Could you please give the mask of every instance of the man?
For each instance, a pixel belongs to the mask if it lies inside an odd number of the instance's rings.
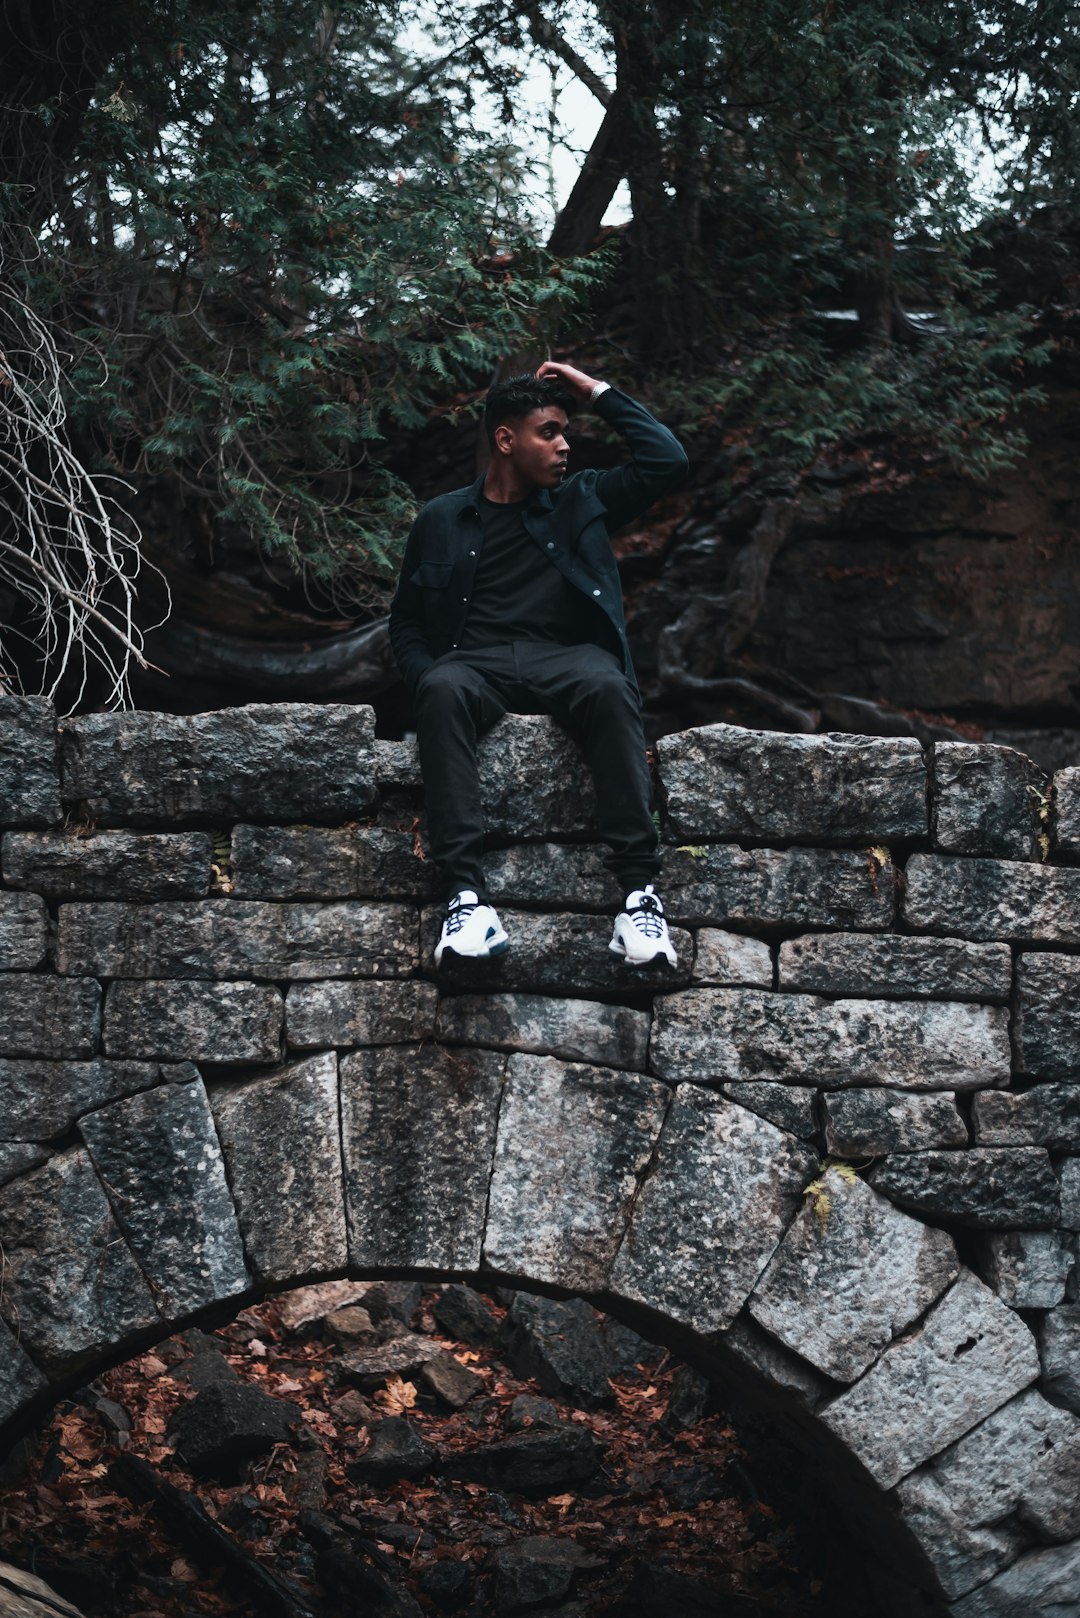
[[[626,896],[609,947],[630,965],[677,961],[654,883],[660,866],[638,692],[625,633],[620,579],[608,536],[683,482],[689,462],[678,440],[629,395],[566,364],[545,361],[538,370],[492,385],[483,414],[491,452],[490,466],[471,485],[427,502],[410,532],[389,622],[392,649],[414,704],[432,852],[448,895],[447,915],[433,956],[438,966],[446,952],[469,957],[494,956],[507,948],[508,938],[486,893],[477,740],[507,711],[551,713],[576,737],[592,774],[608,864]],[[627,438],[632,463],[611,471],[585,470],[566,477],[569,417],[576,408],[589,405]]]

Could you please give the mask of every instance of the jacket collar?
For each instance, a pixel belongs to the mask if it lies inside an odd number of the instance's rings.
[[[460,491],[459,516],[470,509],[479,514],[479,503],[486,476],[486,467],[471,484]],[[536,488],[529,499],[527,509],[531,511],[542,511],[549,512],[555,508],[550,489]]]

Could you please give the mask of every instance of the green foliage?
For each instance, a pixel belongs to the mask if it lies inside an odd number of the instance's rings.
[[[401,8],[391,3],[351,4],[332,13],[312,0],[278,0],[265,6],[180,0],[169,8],[139,6],[140,25],[113,57],[94,94],[71,164],[40,235],[43,253],[22,266],[21,285],[36,308],[60,317],[73,301],[88,315],[73,331],[78,347],[68,375],[73,419],[135,483],[153,478],[175,483],[183,500],[206,503],[221,535],[236,528],[346,600],[362,599],[374,580],[391,578],[415,503],[414,491],[379,458],[388,427],[422,428],[437,401],[466,401],[509,349],[542,348],[557,323],[605,270],[602,260],[562,265],[546,254],[516,202],[520,161],[507,141],[472,128],[450,81],[410,59],[397,40]]]

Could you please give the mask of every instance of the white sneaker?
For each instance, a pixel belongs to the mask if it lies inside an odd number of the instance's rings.
[[[628,965],[634,966],[652,963],[663,957],[672,969],[677,965],[677,956],[670,938],[661,900],[655,893],[651,883],[642,890],[636,890],[627,896],[625,909],[615,919],[613,936],[608,949],[622,957]]]
[[[440,938],[434,950],[435,966],[440,966],[444,951],[463,957],[477,958],[501,954],[508,946],[508,936],[502,927],[496,912],[490,905],[480,903],[475,891],[463,890],[450,899]]]

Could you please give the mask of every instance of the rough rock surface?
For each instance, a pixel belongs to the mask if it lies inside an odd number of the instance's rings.
[[[78,1117],[121,1097],[154,1087],[172,1076],[173,1070],[156,1063],[104,1061],[66,1062],[8,1059],[0,1061],[0,1140],[46,1140],[66,1133]]]
[[[935,1459],[930,1466],[910,1475],[899,1484],[898,1497],[950,1598],[963,1594],[1007,1564],[1024,1544],[1024,1528],[1052,1540],[1067,1539],[1080,1532],[1080,1423],[1065,1411],[1053,1407],[1035,1390],[1027,1390],[993,1413]]]
[[[291,1425],[300,1421],[301,1413],[297,1404],[273,1397],[248,1383],[208,1386],[175,1412],[168,1435],[183,1461],[193,1472],[230,1475],[252,1457],[267,1453],[277,1444],[288,1443]]]
[[[821,1408],[821,1419],[852,1449],[881,1487],[887,1488],[963,1434],[1036,1379],[1040,1365],[1030,1329],[973,1275],[965,1271],[914,1332],[888,1349],[854,1386]]]
[[[721,1330],[735,1318],[781,1238],[812,1175],[816,1158],[805,1146],[750,1111],[694,1085],[679,1086],[664,1125],[649,1176],[644,1180],[611,1274],[611,1290],[703,1331]]]
[[[111,984],[107,994],[104,1039],[106,1053],[111,1057],[223,1063],[274,1062],[279,1056],[284,1007],[280,994],[272,985],[243,982],[211,982],[167,979],[155,981],[119,981]],[[56,981],[60,984],[93,981],[71,979]]]
[[[211,875],[212,842],[206,833],[135,833],[124,831],[93,831],[83,828],[60,832],[8,832],[2,839],[3,880],[14,888],[27,888],[52,899],[160,900],[203,897],[208,891]]]
[[[445,1457],[444,1469],[449,1476],[479,1483],[491,1489],[550,1493],[573,1484],[588,1481],[600,1469],[602,1454],[589,1428],[564,1423],[555,1428],[533,1428],[469,1451]]]
[[[431,1470],[437,1459],[437,1451],[427,1443],[404,1416],[396,1416],[374,1423],[369,1430],[370,1444],[360,1457],[348,1467],[349,1476],[355,1481],[374,1487],[382,1487],[404,1479],[415,1480]]]
[[[947,1003],[841,1000],[798,994],[770,994],[750,989],[695,989],[657,999],[650,1059],[655,1072],[667,1079],[725,1082],[769,1078],[830,1088],[874,1084],[907,1089],[963,1089],[1008,1082],[1010,1059],[1006,1009]]]
[[[59,821],[62,815],[56,752],[55,717],[52,703],[44,698],[0,695],[0,826],[44,827]]]
[[[702,928],[697,935],[693,980],[695,984],[719,986],[755,986],[765,988],[773,988],[773,965],[770,947],[763,941],[715,928]]]
[[[1053,847],[1056,855],[1073,862],[1080,860],[1080,768],[1075,766],[1057,770],[1054,779],[1053,826]]]
[[[779,951],[779,987],[840,995],[883,996],[904,998],[933,997],[951,1000],[1004,1001],[1010,996],[1012,957],[1007,944],[969,944],[965,940],[896,935],[829,934],[804,936],[782,942]]]
[[[72,1150],[52,1157],[47,1164],[0,1189],[0,1236],[5,1264],[0,1311],[38,1365],[53,1376],[73,1371],[128,1334],[160,1322],[151,1293],[115,1223],[105,1194],[86,1151]]]
[[[46,1379],[29,1358],[7,1325],[0,1319],[0,1420],[6,1420],[17,1412],[22,1404],[46,1386]]]
[[[1014,1148],[975,1147],[963,1152],[930,1150],[895,1155],[872,1171],[871,1184],[905,1208],[970,1226],[991,1229],[1047,1229],[1057,1224],[1060,1209],[1059,1190],[1048,1153],[1043,1148]]]
[[[60,727],[62,796],[65,802],[85,803],[95,821],[103,825],[215,824],[232,819],[340,821],[358,816],[374,799],[376,792],[372,709],[341,704],[261,704],[194,715],[171,715],[141,711],[93,714],[65,720]]]
[[[951,1237],[899,1212],[856,1176],[848,1177],[834,1168],[823,1173],[772,1258],[749,1301],[750,1313],[768,1332],[826,1374],[848,1383],[862,1374],[886,1346],[930,1306],[959,1274],[959,1263]]]
[[[935,848],[954,853],[988,855],[1020,861],[1039,860],[1039,838],[1045,829],[1039,814],[1040,804],[1046,801],[1048,780],[1030,758],[1012,748],[985,744],[939,741],[934,744],[931,756],[931,839]]]
[[[29,971],[39,966],[44,959],[46,950],[47,915],[42,898],[37,894],[0,891],[0,971]]]
[[[433,1037],[438,994],[432,985],[414,982],[379,982],[347,980],[291,984],[286,997],[286,1030],[289,1045],[296,1049],[306,1049],[418,1042]]]
[[[461,1270],[478,1268],[505,1057],[495,1052],[446,1050],[403,1045],[360,1050],[340,1060],[341,1114],[350,1264],[361,1271],[393,1266]]]
[[[561,1062],[553,1058],[517,1054],[508,1059],[506,1087],[500,1112],[485,1239],[485,1260],[493,1268],[577,1291],[597,1290],[606,1283],[633,1196],[655,1146],[671,1093],[655,1080],[610,1069]]]
[[[439,1002],[437,1025],[438,1037],[444,1043],[458,1043],[558,1057],[566,1061],[637,1070],[645,1069],[651,1018],[646,1013],[600,1002],[522,994],[445,995]]]
[[[1050,1310],[1043,1318],[1039,1327],[1039,1346],[1043,1369],[1043,1380],[1048,1392],[1074,1412],[1080,1412],[1080,1306],[1070,1303]]]
[[[1056,953],[1021,954],[1017,967],[1017,995],[1013,1034],[1019,1071],[1034,1078],[1077,1081],[1080,1071],[1080,958]]]
[[[549,843],[494,848],[485,856],[485,869],[489,891],[498,906],[512,906],[583,909],[615,914],[621,906],[624,895],[615,877],[608,871],[604,862],[607,851],[602,844]]]
[[[846,929],[886,929],[892,924],[896,906],[897,874],[885,853],[796,847],[780,850],[765,848],[744,849],[736,845],[689,845],[664,850],[663,889],[668,917],[682,924],[759,927],[792,926]]]
[[[504,838],[548,839],[554,826],[565,837],[595,830],[595,797],[580,751],[568,734],[549,716],[507,714],[481,740],[478,751],[482,806],[488,834]]]
[[[159,1309],[167,1318],[176,1318],[243,1291],[249,1283],[242,1243],[218,1139],[202,1082],[194,1072],[190,1082],[166,1084],[115,1102],[82,1118],[78,1127],[110,1198],[115,1218],[143,1272],[154,1287]]]
[[[916,853],[908,861],[903,913],[905,921],[913,930],[983,941],[1001,940],[1016,943],[1051,942],[1074,943],[1080,928],[1080,871],[1036,863]]]
[[[748,1081],[726,1084],[721,1087],[724,1095],[784,1130],[801,1138],[809,1138],[818,1131],[817,1090],[788,1085],[781,1082],[761,1081]]]
[[[956,1602],[951,1609],[951,1618],[1052,1618],[1074,1618],[1078,1608],[1077,1591],[1080,1586],[1080,1542],[1074,1540],[1071,1544],[1032,1550],[990,1581]]]
[[[985,1277],[1005,1303],[1015,1309],[1050,1309],[1064,1300],[1068,1277],[1076,1260],[1072,1243],[1064,1234],[1054,1231],[1010,1231],[988,1236],[985,1247]]]
[[[1044,1083],[1022,1093],[986,1091],[974,1096],[972,1114],[976,1144],[1019,1146],[1038,1145],[1061,1151],[1080,1151],[1080,1084]]]
[[[933,1092],[915,1093],[883,1089],[852,1089],[824,1095],[822,1102],[827,1149],[842,1157],[881,1156],[890,1153],[904,1153],[939,1147],[967,1146],[968,1128],[951,1093]]]
[[[511,941],[506,952],[491,959],[470,960],[446,954],[437,974],[430,958],[446,912],[442,907],[424,911],[421,926],[421,968],[437,978],[445,991],[521,991],[554,995],[578,996],[583,993],[626,993],[678,986],[690,980],[694,954],[692,936],[676,926],[669,930],[679,960],[676,970],[666,964],[629,967],[607,948],[611,935],[611,920],[596,916],[565,913],[553,915],[503,908],[498,912]]]
[[[101,988],[93,978],[55,978],[43,974],[5,973],[0,976],[0,1057],[87,1058],[96,1054],[101,1028]]]
[[[324,1053],[241,1083],[224,1083],[213,1088],[211,1102],[246,1249],[256,1274],[265,1282],[279,1282],[311,1272],[343,1270],[347,1259],[339,1117],[337,1061],[333,1053]]]
[[[838,733],[819,736],[787,735],[716,724],[661,738],[656,749],[671,831],[676,839],[761,837],[767,841],[876,842],[927,835],[926,769],[920,744],[907,738],[870,738]]]
[[[234,828],[231,851],[235,894],[238,898],[287,900],[349,898],[432,900],[439,893],[434,864],[419,853],[413,833],[375,826],[332,828],[316,826],[263,826],[242,823]]]
[[[348,901],[327,903],[271,903],[225,899],[147,904],[72,903],[60,907],[56,966],[62,974],[85,973],[120,979],[200,978],[311,979],[342,977],[397,977],[407,975],[417,964],[417,919],[413,908]]]

